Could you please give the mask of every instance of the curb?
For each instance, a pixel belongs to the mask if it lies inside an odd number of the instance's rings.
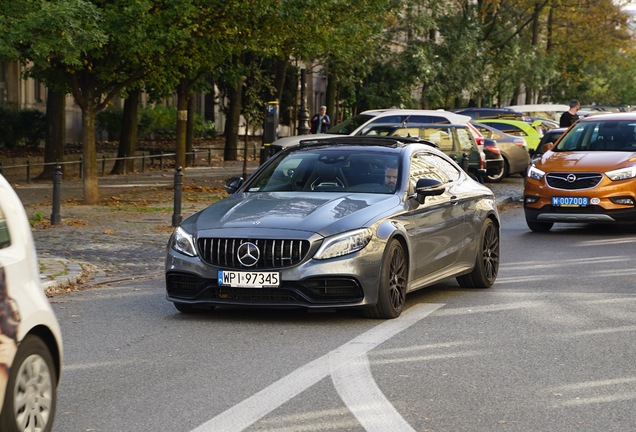
[[[62,288],[78,283],[80,279],[84,276],[84,269],[80,264],[73,261],[57,257],[47,257],[43,258],[39,258],[38,262],[41,270],[40,275],[41,287],[45,292],[51,290]]]

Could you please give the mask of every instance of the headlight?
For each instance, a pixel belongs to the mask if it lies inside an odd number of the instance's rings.
[[[372,231],[369,229],[360,229],[326,239],[314,257],[316,259],[322,260],[345,255],[361,250],[369,243],[372,237]]]
[[[636,177],[636,166],[632,166],[610,171],[605,173],[611,180],[615,181],[628,179]]]
[[[195,249],[193,237],[186,231],[182,227],[177,227],[174,232],[171,238],[170,245],[174,250],[181,253],[192,257],[197,256],[196,247]]]
[[[535,180],[540,180],[545,176],[545,172],[539,169],[533,164],[529,168],[526,176]]]

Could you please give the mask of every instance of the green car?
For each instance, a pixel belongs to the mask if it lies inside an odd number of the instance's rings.
[[[521,137],[526,141],[526,145],[529,153],[532,154],[536,151],[543,134],[541,126],[541,120],[537,120],[531,123],[525,121],[498,119],[484,119],[482,120],[474,120],[475,122],[484,124],[490,126],[508,134]]]

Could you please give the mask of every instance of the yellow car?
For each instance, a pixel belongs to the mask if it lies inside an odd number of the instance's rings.
[[[531,155],[535,152],[542,137],[544,129],[541,125],[541,120],[537,120],[531,123],[525,121],[500,119],[483,119],[479,120],[474,120],[474,122],[484,124],[497,129],[508,134],[520,137],[526,141],[526,145],[529,152]]]

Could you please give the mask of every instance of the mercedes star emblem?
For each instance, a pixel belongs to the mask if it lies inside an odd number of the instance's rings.
[[[257,246],[253,243],[249,242],[243,242],[239,247],[237,251],[237,257],[239,261],[243,266],[250,267],[254,266],[258,262],[260,255],[260,251]]]

